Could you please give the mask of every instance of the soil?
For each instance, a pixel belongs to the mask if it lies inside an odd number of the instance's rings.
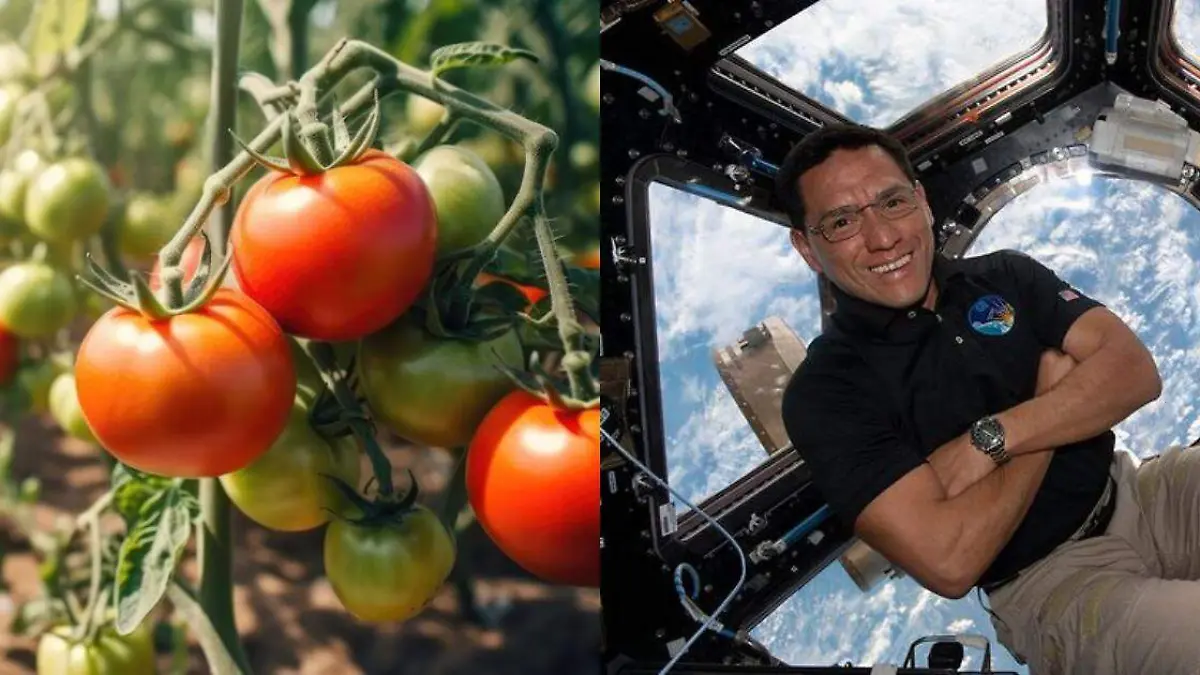
[[[460,605],[454,585],[449,582],[426,610],[406,623],[378,626],[361,623],[344,611],[323,574],[322,529],[299,534],[271,532],[251,522],[233,507],[235,606],[238,628],[256,675],[411,675],[568,675],[597,673],[601,640],[599,591],[549,585],[539,582],[502,554],[476,524],[459,536],[459,563],[471,566],[478,602],[485,608],[483,620],[473,621]],[[48,420],[31,418],[19,427],[13,473],[18,480],[35,475],[43,487],[35,517],[40,524],[83,512],[107,487],[108,475],[95,447],[66,437]],[[7,593],[0,592],[0,675],[34,674],[36,639],[9,634],[14,606],[38,595],[37,559],[15,526],[0,513],[0,551],[4,551],[2,574]],[[453,459],[444,450],[409,447],[395,439],[383,439],[399,485],[403,485],[409,468],[419,478],[424,502],[437,506],[451,473]],[[210,673],[201,651],[192,644],[186,674]],[[170,673],[170,656],[159,654],[160,673]],[[187,560],[183,571],[194,579],[194,560]]]

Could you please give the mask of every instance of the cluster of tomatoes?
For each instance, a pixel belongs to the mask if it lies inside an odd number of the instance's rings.
[[[515,328],[485,342],[434,336],[416,305],[431,280],[439,254],[474,245],[490,233],[507,208],[498,181],[484,161],[459,146],[439,146],[409,165],[374,148],[353,161],[313,176],[270,171],[246,192],[230,230],[231,279],[203,307],[157,319],[125,306],[106,311],[88,330],[74,360],[74,388],[87,430],[110,454],[134,469],[169,477],[219,477],[230,498],[248,517],[273,530],[298,531],[328,525],[325,537],[325,572],[346,609],[364,621],[397,621],[418,613],[444,583],[457,558],[453,536],[431,510],[418,503],[388,527],[354,522],[353,507],[329,477],[361,487],[360,457],[353,436],[327,437],[310,423],[321,379],[292,337],[331,343],[356,361],[358,386],[375,419],[415,445],[466,449],[468,497],[480,524],[504,552],[532,573],[550,582],[595,586],[599,584],[598,412],[561,410],[517,387],[498,365],[520,370],[526,358]],[[202,245],[197,239],[180,263],[186,282],[198,267]],[[546,290],[523,287],[533,302]]]

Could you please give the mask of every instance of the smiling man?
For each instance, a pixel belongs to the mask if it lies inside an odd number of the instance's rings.
[[[793,222],[792,242],[809,266],[831,282],[835,309],[829,329],[813,340],[783,399],[783,419],[792,442],[811,469],[815,485],[856,534],[929,590],[954,599],[977,587],[988,593],[998,637],[1034,673],[1112,674],[1142,672],[1194,674],[1200,663],[1200,572],[1200,450],[1170,449],[1139,467],[1128,454],[1115,452],[1112,427],[1161,394],[1161,381],[1152,356],[1132,331],[1113,313],[1028,256],[1011,250],[963,260],[948,260],[935,252],[931,209],[901,144],[878,131],[858,126],[834,126],[812,133],[790,152],[779,171],[777,190]]]

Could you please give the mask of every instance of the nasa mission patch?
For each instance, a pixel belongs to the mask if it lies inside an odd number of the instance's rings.
[[[996,336],[1004,335],[1012,329],[1015,319],[1015,312],[1013,307],[1000,296],[992,294],[980,298],[968,309],[968,322],[975,331],[983,335]]]

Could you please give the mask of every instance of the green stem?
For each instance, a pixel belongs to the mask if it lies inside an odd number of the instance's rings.
[[[316,366],[324,382],[351,420],[350,426],[371,463],[374,474],[379,484],[379,492],[382,497],[389,498],[395,494],[391,463],[378,443],[373,429],[364,411],[346,379],[335,375],[339,369],[332,347],[327,343],[301,339],[296,340]]]
[[[198,551],[200,562],[199,604],[224,646],[246,673],[251,671],[239,639],[233,609],[233,584],[230,521],[230,502],[217,478],[200,479],[200,499],[202,522]],[[216,37],[214,49],[212,92],[211,166],[215,170],[229,163],[232,152],[232,138],[222,130],[234,127],[236,112],[237,64],[244,0],[216,0]],[[209,235],[214,247],[223,251],[232,209],[229,187],[224,188],[220,205],[209,222]],[[163,282],[173,306],[182,305],[182,287],[177,258],[171,261],[173,274],[168,278],[164,271]],[[210,188],[211,178],[206,184],[206,192]]]
[[[458,459],[455,469],[448,484],[441,511],[442,520],[448,531],[452,533],[456,531],[457,522],[462,511],[468,502],[468,495],[466,485],[467,447],[454,448],[453,453]]]
[[[85,611],[81,634],[84,639],[90,640],[94,637],[99,626],[96,621],[97,614],[103,611],[103,605],[107,603],[106,593],[102,595],[100,586],[102,567],[102,546],[98,512],[90,518],[89,526],[90,530],[91,576],[87,607]]]
[[[561,364],[568,377],[572,397],[577,401],[590,401],[598,395],[589,370],[591,357],[583,348],[584,330],[576,316],[565,273],[557,252],[549,223],[540,204],[535,208],[534,221],[535,232],[550,289],[552,310],[555,316],[564,356]]]
[[[249,672],[248,660],[243,650],[237,631],[233,608],[232,555],[230,529],[230,502],[218,479],[214,478],[200,479],[200,500],[203,524],[199,541],[200,574],[199,603],[227,651]]]

